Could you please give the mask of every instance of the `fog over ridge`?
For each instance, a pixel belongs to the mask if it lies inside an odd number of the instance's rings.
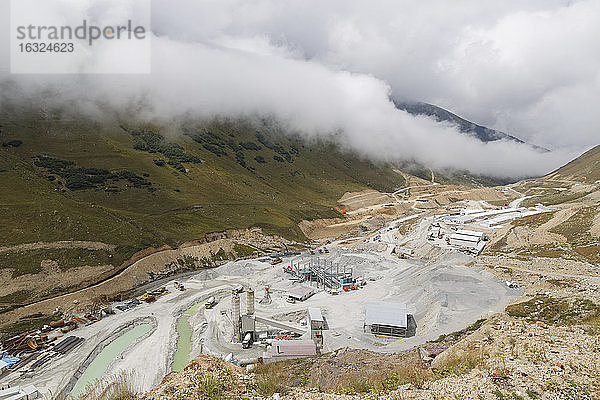
[[[288,7],[274,1],[245,2],[232,0],[220,2],[154,0],[153,5],[152,73],[146,76],[98,75],[10,75],[4,61],[0,67],[2,97],[11,101],[49,97],[55,102],[77,107],[79,111],[94,115],[110,110],[134,110],[142,119],[169,121],[185,115],[238,117],[262,115],[273,116],[307,137],[335,134],[339,143],[375,160],[413,159],[435,168],[453,167],[496,177],[524,177],[546,174],[598,142],[596,128],[600,123],[596,107],[600,102],[600,51],[590,35],[600,34],[600,26],[590,23],[600,15],[598,2],[529,1],[494,4],[489,10],[475,1],[458,1],[454,7],[436,1],[424,5],[406,1],[365,3],[355,2],[284,2]],[[396,109],[390,99],[391,95],[414,101],[426,101],[445,107],[477,123],[503,130],[526,141],[553,149],[544,154],[528,146],[506,141],[482,143],[457,131],[455,127]],[[562,36],[551,32],[560,25]],[[0,45],[4,49],[9,45],[5,37]],[[536,23],[536,28],[527,29],[529,23]]]

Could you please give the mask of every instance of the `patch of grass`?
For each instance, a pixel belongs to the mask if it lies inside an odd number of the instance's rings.
[[[541,295],[534,298],[528,301],[508,306],[505,312],[514,317],[526,318],[531,321],[540,321],[548,324],[565,325],[579,324],[583,322],[592,315],[596,315],[600,311],[600,307],[591,301],[586,299],[557,299],[549,296]]]
[[[60,320],[62,315],[46,315],[39,313],[23,317],[16,322],[6,327],[1,332],[7,336],[16,334],[34,329],[38,329],[45,325],[49,324],[50,322]]]
[[[267,397],[276,393],[285,394],[291,389],[287,384],[286,373],[282,367],[281,363],[271,363],[269,364],[257,364],[255,371],[254,385],[257,392],[261,395]]]
[[[561,176],[572,178],[570,177],[575,177],[575,179],[586,182],[594,182],[600,179],[600,170],[598,162],[600,158],[600,146],[596,146],[561,168],[556,172]]]
[[[564,288],[571,288],[575,287],[576,283],[576,281],[572,279],[559,279],[555,278],[553,279],[549,279],[546,281],[554,286]]]
[[[539,394],[533,390],[529,389],[526,389],[526,393],[529,398],[534,400],[539,398]]]
[[[334,392],[339,394],[354,395],[366,393],[370,392],[375,389],[376,385],[372,381],[372,380],[358,373],[348,373],[344,375],[344,376],[334,391]]]
[[[534,229],[538,228],[545,223],[551,220],[554,216],[554,212],[546,212],[532,215],[517,219],[512,222],[513,227],[525,226]]]
[[[484,254],[494,254],[503,249],[506,248],[507,244],[507,235],[505,235],[497,241],[492,245],[490,246],[486,246],[485,251],[484,249]]]
[[[568,191],[548,190],[542,196],[538,196],[531,198],[525,200],[522,204],[522,206],[529,207],[540,203],[544,205],[548,206],[572,202],[584,197],[593,192],[592,191],[588,191],[576,193],[572,193]]]
[[[478,320],[474,323],[463,329],[452,333],[441,335],[433,342],[441,342],[447,339],[451,339],[454,341],[458,341],[463,337],[469,334],[478,330],[488,319],[483,318]]]
[[[373,380],[374,384],[374,390],[378,392],[385,392],[395,390],[400,386],[409,383],[416,388],[423,388],[426,381],[432,378],[432,372],[419,366],[410,366],[384,374],[383,377],[379,376]]]
[[[471,350],[462,356],[457,356],[449,357],[442,365],[437,368],[433,369],[433,374],[435,379],[439,379],[451,376],[459,376],[467,373],[476,367],[482,364],[486,356],[481,350]]]
[[[0,268],[5,269],[13,269],[13,278],[27,274],[36,274],[42,272],[41,263],[44,260],[51,260],[57,262],[61,270],[66,270],[70,268],[82,266],[118,265],[124,261],[123,257],[119,255],[114,255],[110,252],[105,250],[76,249],[45,249],[14,252],[8,252],[0,253]]]
[[[561,258],[567,260],[585,262],[593,264],[600,263],[600,241],[596,238],[588,238],[590,239],[573,242],[561,243],[555,243],[543,245],[537,245],[515,249],[509,249],[494,245],[492,249],[488,250],[486,254],[504,254],[517,259],[525,261],[538,257],[553,258]]]
[[[590,235],[589,231],[592,226],[595,217],[599,211],[598,207],[584,207],[579,210],[567,220],[551,229],[550,232],[561,234],[566,237],[568,241],[578,241],[588,239]]]
[[[0,296],[0,303],[16,304],[25,303],[30,297],[30,292],[26,290],[21,290],[9,294],[4,296]]]
[[[402,223],[398,225],[398,233],[402,235],[406,235],[407,234],[414,229],[419,222],[421,218],[415,218],[408,221]]]
[[[256,249],[250,246],[236,242],[234,245],[234,251],[238,257],[248,257],[253,255],[256,250]]]
[[[600,243],[597,238],[572,244],[572,251],[583,257],[585,260],[591,263],[596,264],[600,263]]]

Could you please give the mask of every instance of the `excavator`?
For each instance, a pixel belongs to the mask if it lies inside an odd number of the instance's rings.
[[[278,257],[276,258],[271,261],[271,265],[275,265],[280,263],[284,261],[280,258],[282,257]]]

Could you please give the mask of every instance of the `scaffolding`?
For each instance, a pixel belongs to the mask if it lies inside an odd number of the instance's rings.
[[[345,266],[341,266],[330,261],[316,257],[311,257],[307,260],[303,259],[296,262],[292,261],[289,267],[284,267],[284,271],[292,275],[292,277],[300,282],[307,282],[312,285],[315,284],[317,288],[330,289],[342,289],[343,287],[352,285],[356,282],[353,278],[353,269]]]

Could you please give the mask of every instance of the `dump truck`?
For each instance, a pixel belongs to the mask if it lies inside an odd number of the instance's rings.
[[[247,349],[251,347],[252,341],[252,334],[253,333],[249,332],[245,334],[245,335],[242,342],[242,347],[243,349]]]
[[[211,309],[217,304],[216,300],[214,296],[211,296],[207,301],[205,304],[205,308],[207,309]]]

